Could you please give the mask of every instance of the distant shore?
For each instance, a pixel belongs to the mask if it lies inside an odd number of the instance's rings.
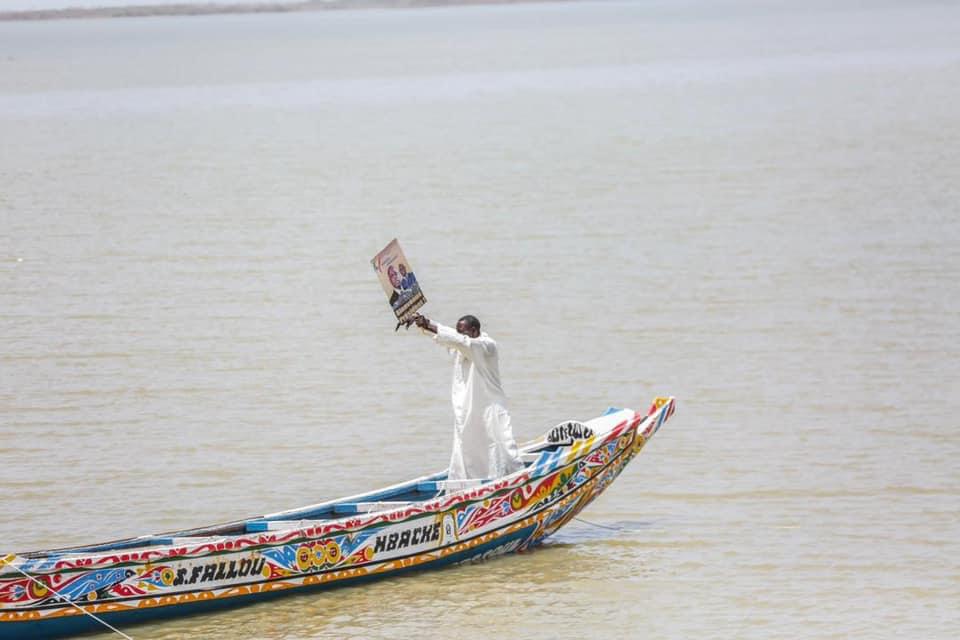
[[[19,21],[102,18],[142,17],[266,13],[283,13],[313,11],[357,9],[413,8],[467,5],[496,4],[516,4],[532,2],[568,2],[577,0],[306,0],[277,3],[254,2],[229,4],[213,2],[186,2],[179,4],[155,5],[147,4],[116,7],[101,7],[0,11],[0,21]]]

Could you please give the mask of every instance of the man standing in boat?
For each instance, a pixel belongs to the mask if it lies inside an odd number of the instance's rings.
[[[424,332],[432,334],[435,341],[448,348],[453,357],[452,401],[454,413],[454,442],[448,480],[501,477],[523,468],[513,434],[506,398],[500,381],[497,343],[482,331],[479,320],[471,315],[465,315],[457,321],[456,329],[433,322],[428,318],[418,314],[413,320]]]

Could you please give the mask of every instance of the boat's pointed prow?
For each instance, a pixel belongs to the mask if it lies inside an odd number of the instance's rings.
[[[647,418],[656,417],[652,420],[648,423],[640,434],[647,440],[655,434],[663,423],[673,415],[676,407],[676,402],[674,397],[670,396],[655,397],[647,413]]]

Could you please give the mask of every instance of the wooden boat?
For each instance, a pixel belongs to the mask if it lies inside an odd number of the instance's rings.
[[[101,623],[123,626],[147,619],[242,604],[301,589],[330,587],[402,572],[485,558],[530,548],[563,526],[602,492],[674,412],[674,398],[657,398],[646,412],[615,408],[585,423],[567,421],[521,448],[525,468],[513,474],[492,480],[447,481],[445,471],[365,494],[215,526],[78,547],[0,556],[0,638],[54,637],[97,629]]]

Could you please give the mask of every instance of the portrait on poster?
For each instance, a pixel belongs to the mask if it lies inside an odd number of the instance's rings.
[[[386,295],[389,303],[398,321],[403,322],[409,320],[426,301],[413,270],[403,252],[398,241],[394,239],[372,259],[371,263],[378,277]]]

